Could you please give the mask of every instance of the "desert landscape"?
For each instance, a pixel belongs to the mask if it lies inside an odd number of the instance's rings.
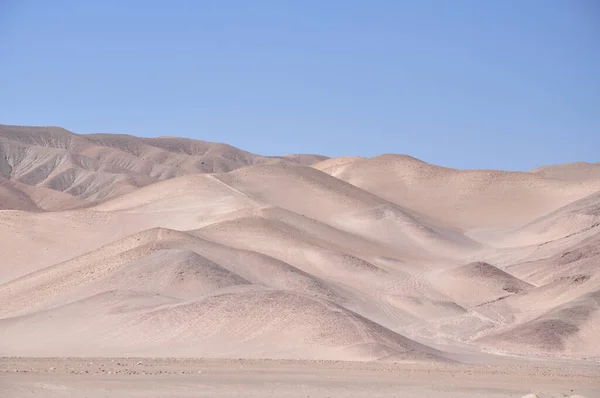
[[[76,134],[62,128],[0,125],[0,396],[308,396],[589,397],[600,396],[600,162],[542,166],[532,171],[459,170],[433,165],[407,155],[387,154],[371,158],[293,154],[263,157],[225,144],[173,137],[146,138],[106,134]]]

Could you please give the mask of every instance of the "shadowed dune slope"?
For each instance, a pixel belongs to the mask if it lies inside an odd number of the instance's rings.
[[[0,176],[0,206],[0,210],[4,210],[9,209],[35,212],[40,210],[34,201],[24,192],[16,187],[14,183]]]
[[[35,127],[0,125],[0,177],[32,186],[39,186],[66,193],[93,203],[125,194],[155,182],[185,175],[201,173],[224,172],[254,164],[291,162],[309,165],[327,158],[319,155],[286,155],[278,157],[266,157],[249,153],[225,144],[173,137],[143,138],[126,135],[98,134],[78,135],[58,127]],[[25,210],[31,208],[17,201],[5,199],[2,208],[11,208]],[[79,205],[75,202],[71,207]]]
[[[227,246],[203,240],[189,234],[162,228],[154,228],[116,241],[88,253],[29,274],[0,285],[0,302],[6,303],[0,310],[0,315],[9,316],[42,310],[85,298],[109,290],[128,290],[143,293],[164,295],[179,299],[195,299],[216,290],[230,286],[253,284],[276,289],[288,289],[313,296],[344,301],[321,280],[286,263],[259,253],[237,250]]]
[[[533,286],[485,262],[474,262],[455,268],[443,271],[434,278],[436,284],[443,291],[450,296],[458,300],[458,302],[464,305],[479,305],[506,297],[523,291]]]
[[[16,181],[12,181],[0,176],[0,210],[18,210],[34,212],[45,211],[57,211],[84,207],[88,205],[83,200],[59,191],[41,187],[33,187],[20,183]]]
[[[600,290],[596,290],[555,308],[543,315],[509,330],[500,333],[487,336],[481,339],[485,344],[499,348],[519,352],[534,350],[539,352],[566,353],[573,355],[596,356],[600,355],[600,348],[597,343],[598,333],[598,324],[600,320]]]
[[[571,305],[587,295],[600,290],[600,275],[594,275],[574,274],[537,287],[531,287],[518,293],[492,301],[478,307],[479,312],[495,318],[500,317],[509,319],[511,324],[515,325],[529,322],[565,305]]]
[[[25,316],[0,320],[1,351],[14,355],[26,355],[32,351],[48,355],[63,355],[67,351],[76,355],[103,356],[121,354],[140,356],[166,356],[239,357],[239,352],[244,352],[246,357],[371,360],[392,355],[408,360],[443,361],[440,352],[422,345],[384,328],[339,306],[320,300],[289,292],[266,290],[245,290],[211,295],[197,301],[174,303],[172,299],[161,296],[115,291],[107,292],[51,310]],[[38,336],[36,328],[61,329],[63,333]]]

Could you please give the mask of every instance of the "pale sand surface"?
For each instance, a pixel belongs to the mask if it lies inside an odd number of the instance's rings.
[[[120,358],[1,358],[0,363],[0,396],[5,397],[267,397],[489,397],[521,397],[531,393],[540,398],[580,396],[597,397],[600,393],[600,370],[596,367],[567,364],[535,364],[480,366],[403,363],[362,363],[311,361],[225,360]]]
[[[404,155],[333,158],[308,154],[262,156],[223,144],[173,137],[146,138],[104,134],[79,135],[57,127],[0,126],[0,353],[4,370],[27,370],[1,373],[1,387],[14,396],[33,394],[64,396],[164,395],[215,396],[244,392],[247,396],[370,396],[385,395],[416,396],[520,396],[531,393],[542,396],[600,396],[594,388],[600,356],[600,164],[583,163],[545,166],[529,172],[448,169]],[[109,361],[92,360],[87,373],[70,373],[88,360],[43,360],[38,357],[141,357],[147,373],[162,366],[166,374],[129,374]],[[185,362],[152,358],[208,358]],[[271,362],[266,359],[310,362]]]

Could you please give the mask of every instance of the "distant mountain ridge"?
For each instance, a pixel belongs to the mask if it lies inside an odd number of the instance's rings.
[[[189,174],[226,172],[250,165],[287,162],[309,165],[328,158],[320,155],[297,154],[268,157],[254,154],[225,144],[176,137],[142,138],[128,135],[96,134],[80,135],[58,127],[36,127],[0,125],[0,174],[4,188],[20,192],[20,184],[49,189],[67,194],[85,201],[68,203],[71,208],[121,195],[152,183]],[[24,209],[35,209],[38,204],[34,202],[15,206]],[[42,206],[37,210],[48,210]]]

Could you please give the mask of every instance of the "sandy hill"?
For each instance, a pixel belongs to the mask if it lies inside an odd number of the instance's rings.
[[[181,176],[199,173],[226,172],[249,165],[265,163],[294,163],[310,165],[326,158],[318,155],[285,155],[277,157],[265,157],[249,153],[225,144],[173,137],[141,138],[128,135],[95,134],[79,135],[58,127],[32,127],[0,125],[0,177],[32,186],[49,188],[93,203],[130,192],[155,182]],[[16,193],[2,201],[4,208],[19,209],[24,206]],[[76,207],[65,202],[65,207]]]
[[[365,158],[361,157],[353,156],[355,157],[341,157],[326,159],[312,165],[312,167],[317,169],[323,171],[333,175],[339,171],[343,170],[344,166],[350,165],[353,162],[365,160]]]
[[[10,209],[30,211],[38,211],[40,210],[35,201],[19,188],[14,182],[10,181],[3,177],[0,177],[0,201],[3,205],[3,208]]]
[[[600,225],[600,190],[579,200],[575,201],[531,222],[520,229],[519,232],[521,239],[528,234],[534,239],[541,241],[549,241],[558,239],[575,234],[579,234],[592,229]]]
[[[138,355],[163,355],[167,352],[185,356],[185,345],[195,342],[196,349],[208,356],[233,356],[230,339],[240,340],[235,345],[244,352],[283,358],[293,358],[298,355],[335,358],[335,353],[353,359],[375,359],[389,355],[404,356],[408,359],[444,359],[436,350],[421,345],[335,304],[335,294],[316,278],[277,261],[270,265],[263,259],[255,265],[260,270],[250,271],[252,255],[208,242],[177,231],[161,229],[152,229],[126,238],[84,255],[22,277],[0,286],[0,298],[9,305],[1,309],[5,319],[0,321],[4,341],[11,342],[11,352],[33,349],[29,342],[31,325],[62,330],[89,330],[88,338],[75,339],[68,333],[61,333],[60,342],[55,337],[39,340],[37,350],[49,342],[43,354],[55,355],[76,340],[78,347],[69,347],[87,355],[111,352],[115,355],[125,340],[129,351]],[[137,332],[120,333],[105,345],[96,344],[111,327],[108,318],[118,325],[135,324]],[[222,261],[222,266],[199,254],[207,250]],[[290,280],[295,273],[296,277],[294,293],[287,290],[275,290],[276,286],[291,288]],[[297,325],[290,329],[305,342],[300,343],[286,332],[291,325]],[[164,340],[164,344],[144,345],[146,339]],[[241,324],[248,324],[249,329],[238,329]],[[248,340],[246,332],[255,336]],[[191,249],[171,249],[184,246]],[[237,274],[238,269],[247,279]]]
[[[405,155],[384,155],[370,159],[357,160],[324,170],[334,176],[399,205],[432,216],[436,219],[466,230],[476,228],[516,227],[543,215],[561,206],[600,190],[600,175],[589,179],[587,175],[580,179],[572,178],[565,180],[555,179],[532,173],[508,172],[489,170],[458,170],[435,166]]]
[[[596,179],[600,178],[600,163],[576,162],[562,165],[558,165],[542,166],[531,171],[531,173],[547,178],[551,178],[563,180],[579,180]]]
[[[600,348],[597,343],[597,326],[600,321],[600,290],[596,290],[555,308],[530,321],[522,323],[515,327],[502,332],[486,336],[480,341],[495,347],[514,351],[529,352],[533,350],[540,352],[567,353],[583,356],[597,357],[600,353]]]
[[[513,294],[522,292],[532,287],[532,285],[520,279],[485,262],[474,262],[444,271],[435,277],[435,281],[441,291],[456,299],[461,305],[470,306],[475,306],[505,298]]]
[[[450,361],[487,362],[499,355],[598,359],[597,339],[600,280],[600,178],[596,164],[580,163],[543,167],[530,172],[451,169],[432,165],[406,155],[384,155],[369,159],[358,157],[328,158],[317,155],[259,156],[227,145],[174,137],[145,138],[105,134],[80,135],[55,127],[0,126],[0,354],[22,356],[172,356],[403,361]]]

